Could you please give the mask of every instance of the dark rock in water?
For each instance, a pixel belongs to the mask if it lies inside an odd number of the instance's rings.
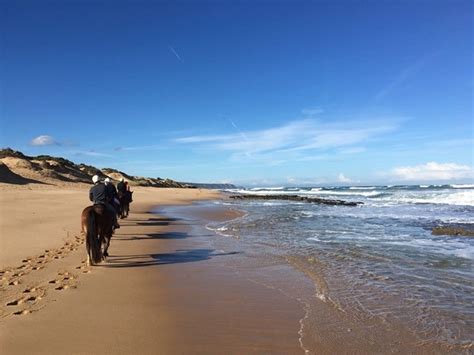
[[[357,206],[363,204],[363,202],[352,202],[340,200],[329,199],[313,198],[301,196],[291,195],[233,195],[229,198],[238,199],[261,200],[278,200],[299,201],[319,204],[330,205],[353,206]]]
[[[439,226],[432,229],[432,234],[435,235],[442,235],[461,236],[474,236],[474,230],[465,228],[466,227],[460,226]]]
[[[195,188],[214,189],[234,189],[238,187],[232,184],[218,183],[199,183],[185,182],[181,182],[181,184],[183,184],[189,187],[190,188]]]

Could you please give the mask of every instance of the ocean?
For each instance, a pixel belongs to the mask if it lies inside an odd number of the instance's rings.
[[[290,187],[238,189],[226,191],[232,194],[280,195],[285,194],[363,202],[358,207],[322,205],[296,201],[268,200],[226,200],[213,203],[244,211],[244,216],[231,221],[207,224],[207,228],[217,233],[221,241],[232,240],[247,256],[257,260],[280,259],[303,276],[299,286],[294,281],[274,280],[280,289],[304,301],[307,306],[307,319],[311,314],[311,298],[325,302],[342,312],[352,315],[354,319],[378,319],[389,324],[402,324],[424,341],[434,342],[456,349],[474,349],[474,237],[432,235],[432,228],[439,226],[460,226],[474,231],[474,185],[411,185],[405,186]],[[308,283],[312,289],[308,292]]]

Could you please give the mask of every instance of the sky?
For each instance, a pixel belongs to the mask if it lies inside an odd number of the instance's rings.
[[[9,147],[29,155],[49,154],[100,167],[112,167],[133,175],[168,178],[188,182],[222,182],[253,186],[288,185],[423,183],[474,183],[473,56],[473,1],[355,1],[143,1],[29,1],[0,0],[0,147]]]

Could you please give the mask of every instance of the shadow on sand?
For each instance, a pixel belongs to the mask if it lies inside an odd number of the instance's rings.
[[[145,267],[150,266],[171,264],[195,262],[207,260],[217,256],[226,256],[239,254],[241,252],[216,253],[214,249],[181,249],[171,253],[146,254],[138,255],[120,255],[108,257],[107,262],[99,265],[100,267],[113,268],[122,268]]]
[[[144,221],[135,221],[131,220],[131,221],[135,222],[136,225],[143,226],[164,226],[177,223],[172,223],[180,220],[176,218],[169,218],[163,217],[165,218],[149,218],[148,220]]]
[[[144,240],[159,239],[163,240],[170,239],[185,239],[189,237],[190,236],[186,233],[178,232],[167,232],[163,233],[155,233],[143,235],[131,234],[128,235],[130,236],[124,236],[127,234],[123,234],[115,236],[114,235],[113,241],[121,241],[140,240]]]

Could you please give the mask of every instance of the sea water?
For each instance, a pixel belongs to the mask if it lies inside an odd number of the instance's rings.
[[[460,226],[474,230],[474,185],[412,186],[355,186],[351,187],[261,188],[230,190],[231,193],[270,195],[286,194],[364,202],[357,207],[320,205],[304,202],[269,200],[233,200],[215,203],[223,204],[245,211],[245,215],[237,220],[222,223],[212,223],[208,226],[222,237],[235,239],[248,256],[277,256],[309,277],[315,285],[314,297],[325,302],[330,302],[341,311],[352,314],[358,319],[375,318],[404,325],[424,339],[471,350],[474,343],[474,237],[432,235],[432,228],[441,225]]]

